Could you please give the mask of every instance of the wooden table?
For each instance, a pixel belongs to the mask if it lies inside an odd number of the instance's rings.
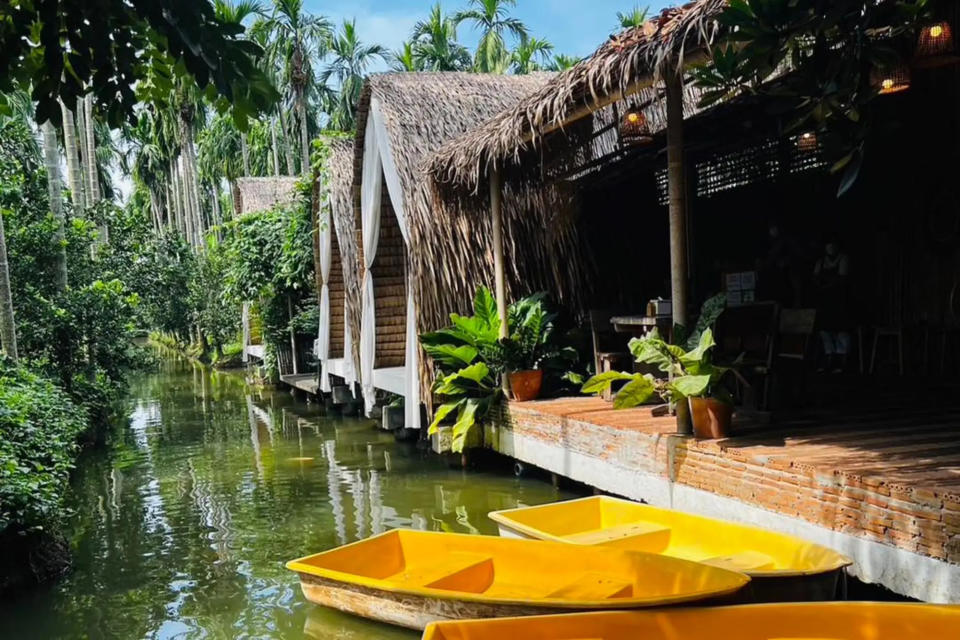
[[[669,339],[669,334],[672,329],[671,318],[666,316],[657,317],[642,315],[644,316],[621,316],[613,317],[609,320],[614,327],[615,331],[623,333],[630,333],[637,337],[641,337],[647,334],[654,328],[660,329],[663,336]]]

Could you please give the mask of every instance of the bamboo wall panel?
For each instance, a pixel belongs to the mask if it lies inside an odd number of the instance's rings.
[[[385,180],[382,192],[379,242],[375,261],[372,268],[377,326],[375,368],[397,367],[405,365],[406,309],[407,288],[406,283],[406,248],[395,211],[389,197]]]

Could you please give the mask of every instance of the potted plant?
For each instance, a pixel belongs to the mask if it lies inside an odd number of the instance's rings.
[[[548,312],[544,301],[545,295],[541,293],[524,298],[512,304],[509,310],[509,318],[510,336],[499,341],[499,365],[507,372],[509,385],[513,398],[519,401],[527,401],[537,399],[540,395],[543,383],[545,365],[551,362],[569,359],[566,349],[559,348],[553,339],[556,314]]]
[[[695,438],[720,438],[728,436],[733,404],[731,395],[722,380],[734,369],[713,365],[710,360],[710,353],[715,345],[712,331],[708,328],[697,335],[696,347],[689,349],[667,343],[655,330],[642,338],[631,340],[629,347],[637,362],[656,366],[667,377],[656,377],[651,374],[629,373],[614,371],[602,373],[588,380],[581,389],[586,393],[604,393],[615,381],[627,381],[614,398],[614,408],[627,408],[644,404],[655,397],[678,404],[687,403],[690,409]]]

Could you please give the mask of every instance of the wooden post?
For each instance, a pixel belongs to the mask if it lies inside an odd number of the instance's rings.
[[[291,361],[292,373],[297,376],[298,372],[296,334],[295,329],[292,324],[294,316],[292,300],[292,297],[288,295],[287,299],[288,305],[288,315],[291,325],[289,329],[291,349]]]
[[[667,147],[671,281],[672,320],[674,325],[688,326],[687,309],[688,281],[687,236],[686,232],[687,210],[686,160],[683,137],[684,122],[683,107],[683,78],[681,69],[669,69],[665,77],[667,108]],[[677,422],[677,432],[681,434],[692,434],[692,425],[688,403],[682,402],[674,406]]]
[[[248,348],[250,344],[251,337],[250,316],[250,307],[249,303],[245,302],[242,305],[242,311],[241,316],[243,341],[242,356],[242,361],[246,364],[249,360]]]
[[[687,326],[687,305],[688,283],[686,222],[686,199],[687,195],[685,161],[683,134],[683,87],[682,72],[672,69],[667,72],[665,77],[667,108],[667,146],[671,279],[672,318],[674,324]]]
[[[507,321],[507,305],[505,287],[505,279],[503,259],[502,220],[502,175],[498,167],[494,166],[491,171],[490,178],[490,193],[492,224],[492,237],[495,277],[495,293],[498,311],[501,320],[500,331],[500,338],[506,338],[509,334],[509,329]]]
[[[495,277],[495,293],[500,324],[499,337],[503,339],[509,336],[508,318],[503,257],[502,222],[502,175],[498,166],[494,165],[491,170],[490,177],[490,194],[492,225],[492,237]],[[501,378],[501,387],[505,395],[509,393],[506,371]]]

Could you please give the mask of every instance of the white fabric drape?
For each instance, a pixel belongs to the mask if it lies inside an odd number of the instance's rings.
[[[319,306],[318,358],[321,364],[319,383],[321,392],[331,392],[331,386],[329,372],[330,346],[331,311],[329,285],[329,281],[332,262],[332,231],[329,201],[320,203],[319,218],[319,231],[318,235],[320,276],[322,281]]]
[[[386,183],[388,197],[396,215],[405,246],[409,251],[410,237],[400,180],[378,100],[373,97],[365,130],[361,194],[362,230],[365,268],[362,289],[362,312],[360,346],[360,377],[364,395],[365,409],[368,414],[374,403],[373,371],[376,358],[376,326],[374,284],[371,272],[378,246],[382,191],[382,183]],[[404,379],[403,384],[405,402],[405,427],[413,429],[420,429],[420,403],[418,338],[413,283],[408,277],[407,294]]]
[[[371,270],[375,259],[379,238],[382,168],[373,118],[368,118],[365,130],[361,191],[361,213],[364,271],[361,293],[362,310],[360,344],[360,379],[364,397],[365,412],[368,416],[373,407],[375,398],[373,383],[373,372],[376,354],[376,324],[374,287]]]
[[[389,138],[384,123],[379,103],[376,98],[371,98],[370,117],[368,121],[372,121],[376,139],[376,146],[379,152],[381,166],[391,205],[398,219],[399,226],[405,245],[409,247],[409,234],[402,189]]]
[[[420,419],[420,391],[418,362],[419,358],[415,300],[413,293],[414,289],[412,277],[407,282],[406,336],[404,381],[405,395],[405,427],[411,429],[417,429],[421,428]]]

